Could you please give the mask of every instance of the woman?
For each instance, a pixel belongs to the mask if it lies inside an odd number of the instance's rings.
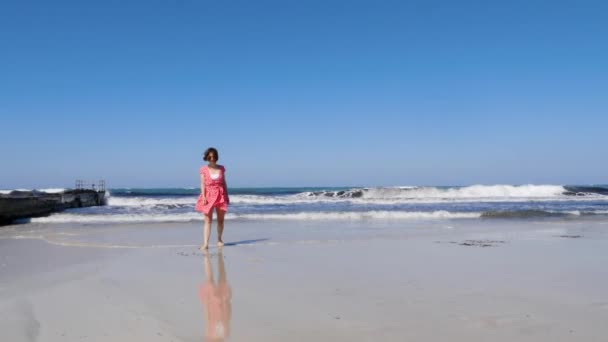
[[[213,209],[215,208],[217,215],[218,247],[222,247],[224,244],[222,240],[222,236],[224,225],[224,218],[229,204],[229,200],[225,176],[225,170],[224,166],[217,164],[219,157],[218,151],[212,147],[206,150],[204,154],[204,159],[209,164],[200,168],[201,192],[196,204],[195,209],[204,214],[204,242],[200,249],[204,250],[208,249],[211,226],[213,219]]]

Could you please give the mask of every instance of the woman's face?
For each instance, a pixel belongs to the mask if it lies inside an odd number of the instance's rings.
[[[207,155],[207,161],[210,162],[216,162],[217,160],[217,155],[216,157],[215,153],[211,152]]]

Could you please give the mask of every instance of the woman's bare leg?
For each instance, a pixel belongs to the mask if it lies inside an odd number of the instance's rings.
[[[213,210],[211,210],[209,214],[204,216],[204,237],[203,235],[204,240],[203,244],[200,249],[208,249],[208,245],[210,237],[210,232],[211,226],[213,219]]]
[[[225,211],[218,209],[216,209],[217,215],[217,221],[218,241],[218,247],[220,247],[224,245],[222,238],[222,235],[224,227],[224,223]]]

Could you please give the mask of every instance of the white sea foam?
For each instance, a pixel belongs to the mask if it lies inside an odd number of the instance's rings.
[[[608,214],[608,210],[596,210],[592,212],[595,214],[601,215],[605,215]]]
[[[571,196],[565,195],[566,190],[563,186],[549,185],[522,185],[518,186],[506,185],[475,185],[461,188],[408,187],[374,188],[354,189],[343,191],[328,191],[306,192],[290,195],[230,195],[231,204],[252,205],[290,205],[324,203],[366,205],[388,205],[414,203],[477,202],[508,202],[531,201],[585,201],[608,200],[608,196],[602,195]],[[196,201],[196,195],[172,197],[132,197],[112,196],[108,191],[106,200],[110,206],[148,209],[159,207],[176,207],[193,206]]]
[[[371,188],[354,189],[343,191],[327,191],[307,192],[285,196],[246,195],[231,195],[231,202],[237,204],[265,205],[274,204],[338,203],[369,204],[429,203],[454,202],[507,202],[530,201],[577,201],[608,200],[608,196],[601,195],[571,196],[563,194],[567,191],[563,186],[551,185],[522,185],[518,186],[508,185],[475,185],[461,188],[409,187]]]
[[[111,206],[132,207],[150,207],[161,206],[184,205],[194,205],[197,197],[166,197],[162,198],[148,197],[122,197],[108,196],[107,199],[107,204]]]
[[[422,187],[406,188],[371,188],[363,193],[363,198],[390,199],[388,198],[411,199],[468,199],[491,198],[539,198],[562,197],[566,190],[563,186],[555,185],[521,185],[517,186],[509,185],[474,185],[466,187],[454,188]]]
[[[2,189],[4,190],[0,190],[0,193],[3,194],[8,194],[12,192],[13,191],[33,191],[30,189]]]
[[[0,194],[8,194],[12,192],[13,191],[25,191],[23,192],[30,191],[34,191],[48,193],[58,193],[63,192],[67,189],[63,188],[49,188],[45,189],[6,189],[0,190]]]
[[[449,219],[472,218],[479,218],[481,213],[472,212],[470,213],[461,213],[444,211],[422,212],[390,211],[367,211],[365,212],[308,212],[292,213],[270,214],[248,214],[239,216],[239,218],[253,219],[284,220],[364,220],[371,219],[389,220],[434,219]]]
[[[386,220],[438,219],[478,218],[482,213],[461,213],[444,211],[424,212],[389,211],[367,211],[365,212],[310,212],[288,213],[264,214],[240,214],[228,213],[226,219],[231,220],[235,219],[252,220],[371,220],[375,219]],[[65,213],[59,213],[46,217],[32,218],[30,222],[39,223],[144,223],[167,222],[185,222],[202,221],[202,215],[195,212],[175,214],[126,214],[104,215],[84,215]]]
[[[58,193],[63,192],[67,189],[63,188],[49,188],[45,189],[37,189],[37,191],[48,193]]]
[[[194,205],[196,201],[196,196],[174,197],[127,197],[107,196],[107,204],[111,206],[140,208],[164,206],[177,206]],[[271,196],[249,195],[231,195],[230,198],[232,204],[256,204],[260,205],[267,204],[292,204],[318,202],[314,200],[290,196]],[[337,200],[329,200],[334,202]]]
[[[37,223],[139,223],[170,222],[186,222],[202,220],[202,215],[196,212],[188,212],[190,213],[172,214],[124,214],[102,215],[97,215],[93,214],[89,215],[84,215],[65,213],[59,213],[44,217],[32,218],[30,222]]]

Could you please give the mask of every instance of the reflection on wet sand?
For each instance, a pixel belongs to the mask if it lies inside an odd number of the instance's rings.
[[[204,262],[205,278],[204,282],[200,284],[198,294],[204,309],[205,321],[205,341],[222,341],[230,336],[230,322],[232,313],[231,300],[232,293],[226,275],[223,256],[221,250],[217,254],[218,267],[217,282],[215,282],[209,252],[204,253]]]

